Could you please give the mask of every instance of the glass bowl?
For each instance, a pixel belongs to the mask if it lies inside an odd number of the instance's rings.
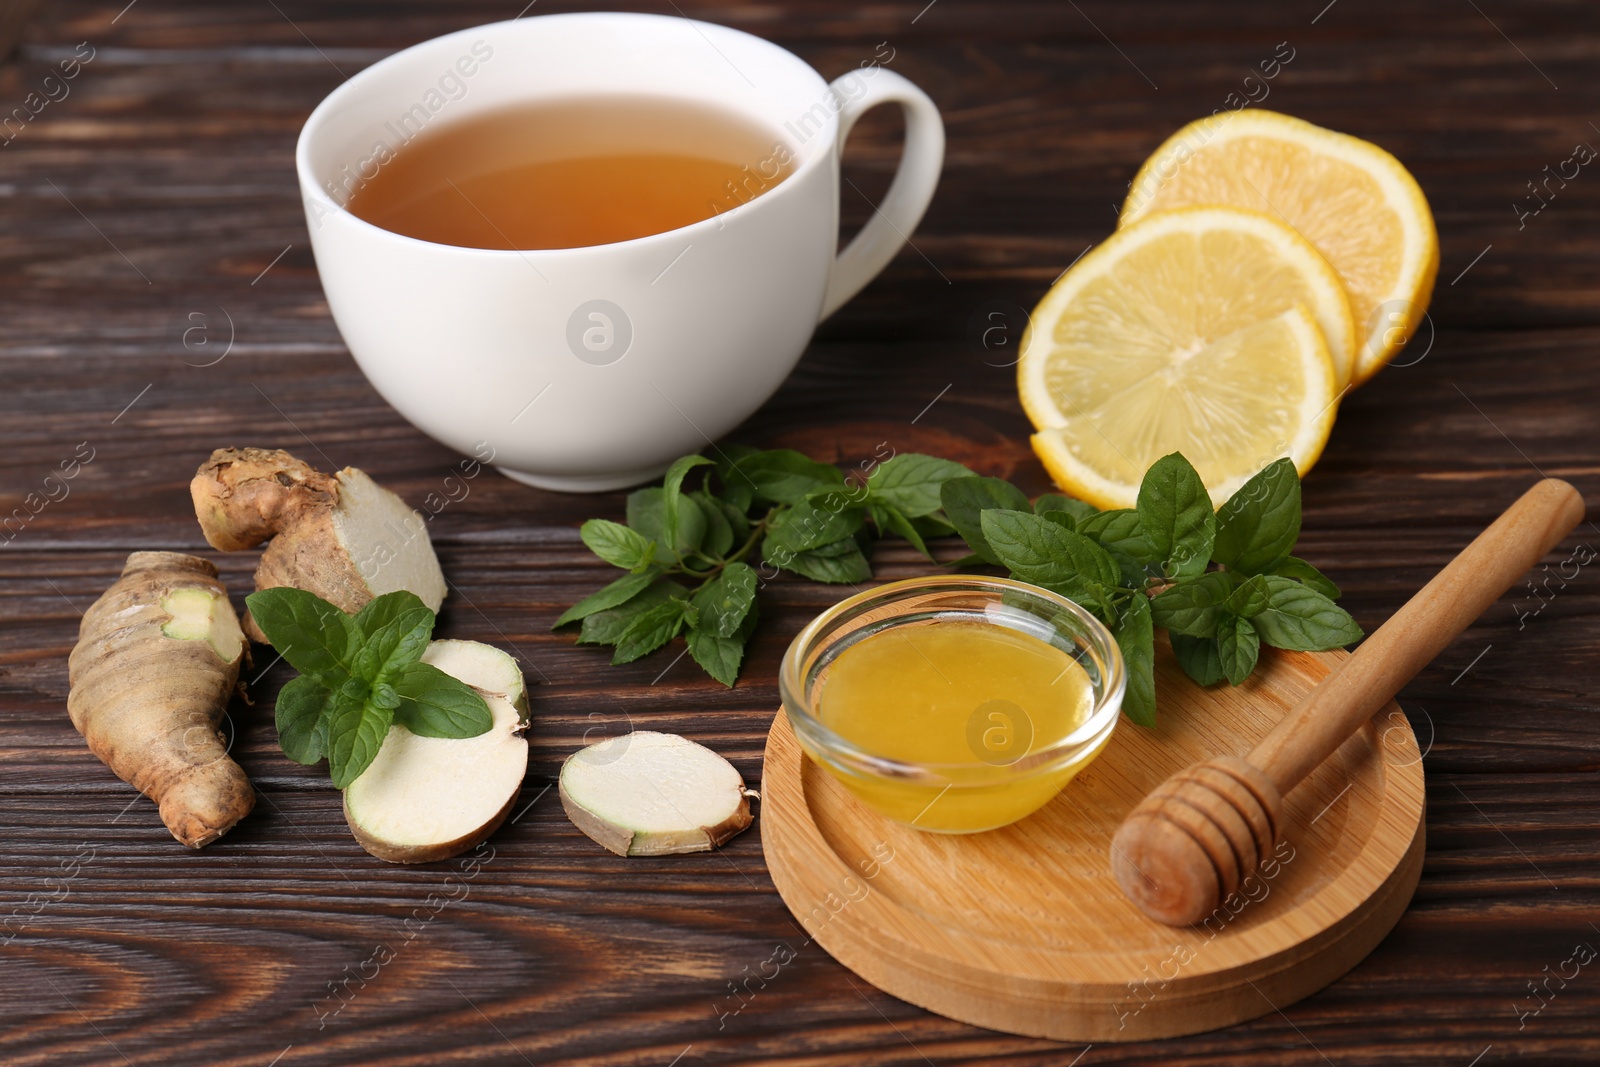
[[[1114,638],[1100,621],[1068,598],[1013,579],[962,575],[929,577],[891,583],[850,597],[819,615],[791,642],[780,668],[780,689],[784,710],[805,753],[869,807],[891,819],[921,830],[949,833],[972,833],[998,828],[1023,818],[1046,804],[1103,749],[1117,724],[1126,683],[1124,663]],[[1034,745],[1030,723],[1011,722],[1012,714],[1026,715],[1019,706],[1003,702],[1000,710],[975,709],[967,734],[971,760],[942,763],[912,762],[860,747],[822,722],[819,705],[831,662],[855,643],[894,627],[935,625],[953,620],[994,624],[1030,635],[1068,653],[1088,674],[1092,696],[1088,717],[1061,739]],[[1027,743],[989,745],[990,737],[1010,739],[1025,735]],[[963,663],[953,661],[940,670],[960,670]]]

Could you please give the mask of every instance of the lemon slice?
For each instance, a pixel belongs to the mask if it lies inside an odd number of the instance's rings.
[[[1033,313],[1018,365],[1020,399],[1037,430],[1033,447],[1061,489],[1103,508],[1133,507],[1144,471],[1160,456],[1179,450],[1193,463],[1219,505],[1252,475],[1280,456],[1289,455],[1303,474],[1315,462],[1329,436],[1342,386],[1324,334],[1352,337],[1347,298],[1327,261],[1291,230],[1267,217],[1227,207],[1162,212],[1117,233],[1088,254],[1054,285]]]
[[[1182,128],[1153,153],[1135,177],[1119,219],[1129,226],[1153,212],[1197,205],[1230,205],[1263,212],[1294,228],[1333,263],[1348,291],[1359,338],[1353,381],[1364,382],[1389,361],[1420,324],[1433,289],[1439,261],[1437,235],[1431,212],[1418,183],[1398,160],[1374,144],[1279,113],[1251,108],[1198,120]]]

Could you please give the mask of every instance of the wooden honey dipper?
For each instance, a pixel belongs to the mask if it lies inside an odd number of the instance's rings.
[[[1575,527],[1585,514],[1581,495],[1564,480],[1546,479],[1536,483],[1291,710],[1246,757],[1223,756],[1192,765],[1158,786],[1125,818],[1111,845],[1111,868],[1124,893],[1152,919],[1175,926],[1195,923],[1213,912],[1273,850],[1281,824],[1282,798],[1395,696],[1398,691]]]

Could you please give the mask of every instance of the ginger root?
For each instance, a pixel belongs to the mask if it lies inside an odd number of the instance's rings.
[[[84,615],[78,642],[69,659],[68,713],[92,752],[114,772],[156,802],[163,822],[179,842],[196,849],[218,839],[253,809],[255,794],[243,770],[227,754],[218,726],[238,679],[246,649],[239,621],[211,562],[171,552],[134,552],[128,559],[121,576]]]
[[[232,552],[266,543],[255,577],[256,590],[290,585],[313,593],[352,614],[377,595],[404,589],[415,593],[430,609],[438,611],[447,589],[422,516],[358,469],[348,468],[329,476],[280,449],[218,449],[199,469],[191,483],[191,495],[204,536],[215,549]],[[268,643],[247,613],[243,629],[255,642]]]

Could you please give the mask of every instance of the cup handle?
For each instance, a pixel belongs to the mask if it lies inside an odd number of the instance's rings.
[[[847,79],[857,79],[849,86],[854,92],[862,79],[853,72],[832,82],[830,88],[841,102],[838,126],[838,150],[840,154],[856,121],[870,108],[887,103],[900,103],[905,115],[905,141],[899,166],[887,194],[863,228],[833,261],[820,317],[826,318],[851,298],[884,269],[919,223],[934,193],[943,165],[945,138],[942,120],[934,102],[910,80],[878,66],[866,79],[867,90],[852,101],[840,88]]]

